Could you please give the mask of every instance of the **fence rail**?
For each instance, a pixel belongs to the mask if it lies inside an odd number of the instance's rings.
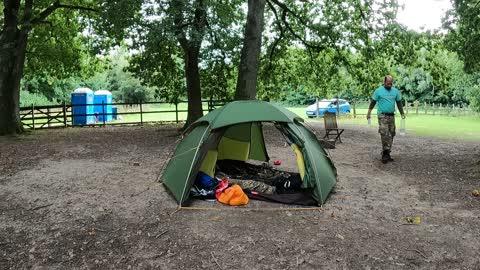
[[[407,102],[404,106],[404,110],[407,115],[427,115],[460,116],[477,116],[480,114],[467,106],[452,105],[448,104],[447,105],[441,104],[429,103],[411,102]],[[352,111],[353,117],[361,116],[366,115],[366,110],[367,112],[369,101],[360,101],[358,102],[351,102]]]
[[[29,129],[62,128],[76,126],[96,126],[119,125],[141,125],[151,123],[178,123],[186,120],[187,116],[188,101],[181,101],[176,104],[172,104],[164,102],[122,103],[102,104],[108,105],[116,106],[117,110],[116,116],[116,120],[107,122],[104,117],[98,118],[98,116],[102,116],[113,115],[113,113],[87,114],[78,114],[73,115],[73,107],[78,106],[85,106],[86,104],[77,104],[75,105],[67,104],[48,106],[32,106],[20,108],[20,118],[25,128]],[[454,105],[441,105],[422,103],[406,103],[404,110],[409,115],[470,116],[479,116],[479,113],[474,111],[467,107],[462,107]],[[351,112],[346,116],[355,118],[365,116],[368,108],[368,101],[359,101],[355,102],[351,102]],[[215,100],[206,100],[201,102],[203,111],[207,112],[224,105],[227,101]],[[74,116],[92,116],[96,117],[97,121],[91,124],[81,125],[74,124],[72,120]],[[101,104],[87,104],[90,106],[99,105],[103,107]]]
[[[175,104],[163,102],[124,103],[80,104],[67,104],[47,106],[32,106],[20,108],[20,118],[25,128],[30,129],[59,128],[63,128],[75,126],[96,126],[119,125],[142,125],[150,123],[169,123],[178,123],[186,120],[188,109],[188,101],[180,101]],[[73,108],[77,106],[100,106],[103,108],[110,105],[116,107],[117,113],[108,113],[103,110],[100,113],[86,114],[73,113]],[[202,102],[202,108],[203,112],[209,112],[225,104],[225,101],[215,100],[206,100]],[[73,122],[73,117],[91,116],[95,119],[94,123],[84,124],[80,125]],[[111,122],[105,119],[110,115],[117,119]]]

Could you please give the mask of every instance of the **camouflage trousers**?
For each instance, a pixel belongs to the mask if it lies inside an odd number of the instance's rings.
[[[234,179],[230,178],[229,180],[229,184],[237,184],[243,189],[248,189],[252,191],[255,191],[267,194],[274,194],[276,191],[276,187],[274,186],[269,185],[263,182],[252,180],[246,180]]]
[[[395,124],[395,117],[393,116],[383,115],[379,115],[378,117],[379,129],[380,137],[381,135],[382,147],[383,151],[390,151],[392,147],[393,141],[393,139],[396,133],[395,132],[396,129]]]

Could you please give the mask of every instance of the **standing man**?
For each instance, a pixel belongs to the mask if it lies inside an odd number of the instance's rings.
[[[390,155],[392,145],[395,134],[395,102],[402,117],[404,120],[405,116],[403,109],[403,106],[401,102],[401,95],[397,88],[392,87],[393,81],[393,77],[389,75],[384,78],[384,85],[376,89],[372,97],[371,103],[370,103],[367,115],[367,119],[371,119],[371,112],[374,107],[378,103],[377,113],[379,125],[379,132],[381,136],[382,146],[382,163],[386,163],[393,160]]]

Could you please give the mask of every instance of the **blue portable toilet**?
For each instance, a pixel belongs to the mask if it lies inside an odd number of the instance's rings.
[[[112,104],[112,94],[110,91],[106,90],[99,90],[94,92],[94,101],[95,107],[94,111],[97,116],[98,114],[98,122],[104,122],[104,115],[105,117],[105,122],[107,122],[112,121],[113,117]],[[102,107],[102,103],[103,105],[104,103],[103,108]]]
[[[112,118],[114,120],[118,120],[117,114],[118,112],[118,108],[114,106],[113,108],[112,106],[112,115],[113,113]]]
[[[71,93],[72,115],[72,119],[73,125],[85,125],[95,123],[94,108],[93,104],[94,100],[94,93],[91,89],[87,88],[79,88],[75,90]]]

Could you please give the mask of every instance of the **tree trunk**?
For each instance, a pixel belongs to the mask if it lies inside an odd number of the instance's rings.
[[[191,124],[204,115],[203,114],[201,96],[201,89],[199,67],[199,54],[203,38],[206,25],[206,12],[204,0],[198,0],[194,2],[195,8],[193,23],[185,20],[186,1],[180,0],[174,0],[172,3],[172,10],[170,11],[173,15],[174,21],[174,31],[184,53],[185,67],[185,73],[187,85],[188,109],[188,114],[186,123],[182,129],[186,129]],[[190,25],[193,29],[187,35],[187,30],[186,25]]]
[[[259,67],[259,60],[261,49],[261,43],[264,21],[265,0],[248,0],[248,11],[245,31],[244,42],[241,54],[240,64],[235,96],[235,100],[249,100],[256,99],[257,78]]]
[[[187,86],[188,106],[188,114],[186,123],[184,127],[185,128],[187,127],[198,119],[203,116],[203,113],[201,97],[201,89],[199,69],[198,67],[199,61],[199,47],[189,47],[185,52],[185,69]]]
[[[20,82],[22,78],[25,59],[28,34],[28,29],[18,30],[18,20],[20,0],[16,1],[8,1],[4,10],[4,26],[0,35],[0,125],[0,135],[11,135],[24,132],[23,126],[19,117],[20,89]]]

